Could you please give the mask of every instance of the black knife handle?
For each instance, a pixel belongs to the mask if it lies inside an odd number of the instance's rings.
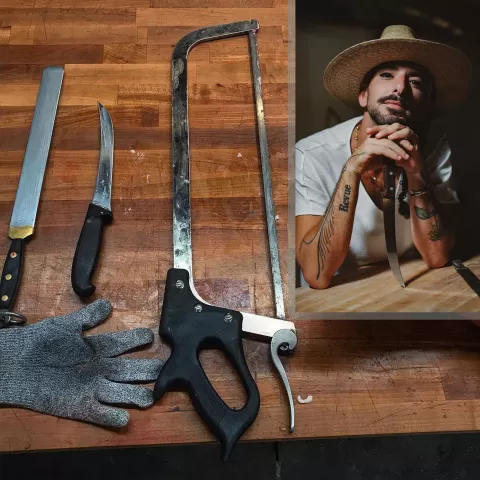
[[[87,297],[91,295],[95,292],[95,287],[91,282],[98,259],[102,243],[103,231],[103,227],[112,222],[113,218],[111,211],[90,203],[85,220],[77,245],[72,265],[71,280],[73,289],[78,296],[83,297]]]
[[[159,330],[159,334],[172,348],[171,354],[160,372],[154,387],[154,399],[159,400],[168,390],[182,390],[189,394],[193,404],[202,419],[219,440],[221,444],[223,461],[227,460],[233,448],[240,437],[254,421],[258,413],[260,404],[260,396],[257,385],[251,375],[245,360],[242,341],[242,324],[243,318],[240,312],[225,309],[203,303],[194,296],[189,285],[189,274],[187,270],[173,268],[168,271]],[[240,409],[236,410],[229,407],[215,391],[203,369],[199,360],[199,352],[204,349],[221,349],[235,368],[247,393],[247,403]]]
[[[20,282],[24,255],[25,239],[13,239],[5,261],[1,279],[0,282],[0,310],[11,310],[13,306],[18,290]]]
[[[476,294],[480,296],[480,280],[472,271],[469,267],[465,266],[461,260],[457,259],[456,260],[452,260],[452,264],[455,269],[470,287]]]

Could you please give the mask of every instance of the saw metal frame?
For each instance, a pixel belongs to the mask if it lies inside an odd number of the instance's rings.
[[[278,247],[273,202],[263,102],[261,90],[261,77],[257,50],[256,35],[260,25],[256,19],[200,29],[188,34],[176,44],[172,57],[172,151],[173,173],[173,234],[174,268],[188,270],[190,287],[195,296],[202,302],[209,304],[200,297],[193,284],[191,221],[190,194],[190,161],[188,105],[187,58],[191,48],[198,43],[245,34],[249,34],[249,41],[257,117],[257,124],[261,155],[271,263],[276,303],[276,317],[284,317],[283,292],[281,282]],[[290,432],[294,430],[294,411],[292,394],[283,366],[278,357],[278,352],[285,353],[293,350],[298,342],[294,323],[281,319],[241,312],[243,317],[242,331],[257,338],[270,341],[272,360],[280,375],[288,396],[290,408]]]

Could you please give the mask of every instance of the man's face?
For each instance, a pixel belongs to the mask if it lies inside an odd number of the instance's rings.
[[[367,88],[359,94],[359,104],[366,109],[375,123],[379,125],[386,124],[399,123],[411,126],[426,121],[432,105],[432,84],[431,77],[427,70],[419,66],[403,62],[397,62],[383,65],[375,72]]]

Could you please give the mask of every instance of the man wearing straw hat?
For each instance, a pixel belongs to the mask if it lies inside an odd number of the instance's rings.
[[[330,62],[324,73],[324,85],[331,94],[346,104],[363,108],[364,114],[298,141],[296,148],[296,255],[305,280],[313,288],[327,288],[334,275],[350,264],[361,265],[387,261],[382,210],[383,170],[384,158],[390,159],[403,169],[395,187],[400,207],[395,213],[397,251],[400,256],[415,246],[430,269],[447,265],[455,237],[444,213],[448,204],[459,203],[451,182],[450,148],[444,136],[427,150],[425,143],[430,120],[435,116],[457,105],[466,95],[471,76],[471,64],[465,55],[455,48],[435,42],[417,39],[409,27],[400,25],[386,27],[380,39],[364,42],[346,49]]]

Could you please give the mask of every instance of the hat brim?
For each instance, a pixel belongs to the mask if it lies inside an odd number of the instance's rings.
[[[347,49],[335,57],[327,66],[324,73],[324,85],[328,92],[346,104],[358,108],[358,98],[360,85],[367,72],[382,63],[392,61],[407,61],[416,63],[428,69],[435,79],[436,93],[436,112],[442,112],[458,105],[466,96],[472,76],[472,66],[467,57],[457,49],[441,43],[417,39],[377,39],[364,42]]]

